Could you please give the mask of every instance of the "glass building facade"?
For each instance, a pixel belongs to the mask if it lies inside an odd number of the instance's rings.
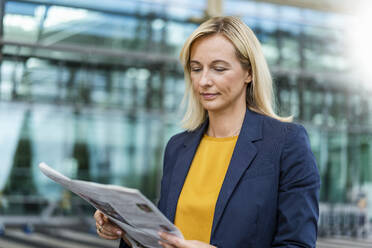
[[[0,175],[0,215],[40,215],[51,202],[59,202],[56,212],[71,215],[79,214],[71,204],[86,206],[42,175],[37,168],[39,162],[44,161],[63,173],[75,178],[139,188],[147,196],[155,202],[158,198],[164,146],[170,137],[181,130],[178,124],[181,116],[179,109],[184,89],[183,72],[178,60],[178,54],[186,38],[198,25],[197,20],[205,14],[206,2],[174,1],[110,0],[104,1],[78,0],[2,0],[0,8],[1,65],[0,80],[0,152],[2,160]],[[372,217],[372,88],[363,82],[354,71],[355,64],[347,57],[344,28],[353,18],[349,16],[252,1],[225,0],[223,14],[240,16],[254,31],[261,42],[274,79],[279,113],[284,116],[293,115],[296,122],[302,123],[307,129],[322,179],[321,202],[334,204],[355,202],[360,194],[365,195],[369,203],[369,212]]]

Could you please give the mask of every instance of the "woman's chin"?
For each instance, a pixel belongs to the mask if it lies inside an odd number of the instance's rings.
[[[218,104],[212,103],[208,102],[210,103],[203,104],[203,107],[206,111],[211,112],[217,112],[221,110],[222,108],[223,107]]]

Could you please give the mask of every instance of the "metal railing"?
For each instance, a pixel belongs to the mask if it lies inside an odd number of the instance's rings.
[[[334,204],[320,203],[320,214],[318,226],[319,228],[319,237],[339,237],[341,236],[353,238],[367,238],[371,232],[370,228],[369,217],[366,209],[362,209],[355,205],[347,204]]]

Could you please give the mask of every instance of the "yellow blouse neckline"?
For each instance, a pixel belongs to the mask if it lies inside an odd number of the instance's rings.
[[[204,134],[203,139],[210,141],[216,141],[220,142],[229,141],[233,141],[237,139],[238,137],[238,135],[234,136],[226,137],[215,137],[209,136],[206,134]]]

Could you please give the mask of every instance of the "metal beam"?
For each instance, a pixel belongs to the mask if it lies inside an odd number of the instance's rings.
[[[5,0],[7,1],[33,4],[49,6],[55,6],[71,8],[88,10],[89,11],[98,12],[113,15],[125,16],[142,18],[143,19],[151,19],[149,20],[158,19],[164,19],[175,22],[180,23],[188,23],[187,19],[171,17],[164,12],[165,13],[157,13],[155,16],[153,13],[145,14],[141,14],[133,12],[121,10],[113,9],[105,9],[94,7],[92,7],[88,5],[79,5],[77,0],[77,4],[69,3],[62,3],[54,2],[48,3],[44,1],[36,0]],[[172,5],[177,6],[177,4],[175,3],[167,3],[167,6]],[[157,6],[162,4],[159,3],[155,4],[157,5]]]
[[[126,51],[121,51],[109,49],[100,48],[92,47],[85,47],[70,45],[47,45],[37,44],[29,42],[22,42],[5,40],[1,39],[0,41],[0,45],[7,45],[19,47],[25,47],[35,49],[42,49],[54,51],[67,52],[78,53],[89,57],[100,56],[104,56],[114,58],[121,58],[136,61],[140,60],[145,61],[150,64],[171,64],[180,63],[176,57],[160,54],[154,54],[146,52]]]
[[[262,2],[271,3],[279,5],[284,5],[296,7],[300,8],[318,10],[316,11],[331,12],[345,14],[350,14],[355,15],[359,7],[364,4],[368,4],[366,0],[252,0],[258,2]]]
[[[71,217],[61,216],[43,218],[38,215],[34,215],[36,216],[2,216],[1,220],[2,222],[5,226],[10,225],[20,225],[24,224],[39,225],[65,226],[75,226],[80,224],[83,223],[91,222],[91,218],[89,217],[82,217],[78,218],[75,216]]]

